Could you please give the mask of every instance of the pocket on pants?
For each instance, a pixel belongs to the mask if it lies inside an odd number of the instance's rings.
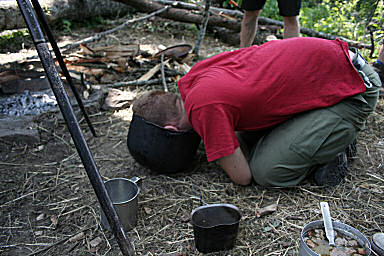
[[[306,114],[300,117],[302,120],[297,124],[299,131],[297,131],[296,136],[293,141],[289,148],[293,151],[305,158],[312,159],[315,154],[319,149],[324,142],[332,133],[342,120],[341,117],[329,111],[323,110],[318,110]]]

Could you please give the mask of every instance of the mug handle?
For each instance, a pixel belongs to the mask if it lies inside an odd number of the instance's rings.
[[[129,179],[129,180],[134,183],[140,187],[141,185],[142,179],[140,178],[141,177],[135,176]]]

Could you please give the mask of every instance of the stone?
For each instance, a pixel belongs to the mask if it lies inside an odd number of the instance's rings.
[[[110,89],[102,107],[103,110],[117,110],[119,109],[128,108],[136,96],[137,94],[133,92],[125,91],[120,90],[112,88],[113,89]]]
[[[25,90],[32,91],[38,91],[48,89],[50,88],[50,84],[45,76],[45,73],[30,71],[22,71],[6,70],[8,71],[1,72],[0,75],[1,76],[0,83],[1,92],[4,94],[15,94],[24,92]]]
[[[37,128],[37,124],[34,122],[34,118],[29,116],[24,116],[20,117],[10,117],[0,118],[0,140],[9,144],[17,143],[18,144],[23,144],[32,145],[40,143],[40,136]]]

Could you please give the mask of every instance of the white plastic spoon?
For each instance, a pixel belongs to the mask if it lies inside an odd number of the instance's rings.
[[[334,238],[335,240],[335,238],[333,226],[328,203],[326,202],[320,202],[321,210],[323,218],[326,235],[327,239],[328,237],[329,245],[335,246]]]

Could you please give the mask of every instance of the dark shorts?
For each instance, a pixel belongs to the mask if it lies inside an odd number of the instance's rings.
[[[298,16],[300,11],[301,5],[301,0],[276,0],[278,1],[279,13],[282,16],[287,17],[294,16]],[[241,8],[245,10],[250,11],[261,10],[265,4],[267,0],[243,0],[242,3]]]

